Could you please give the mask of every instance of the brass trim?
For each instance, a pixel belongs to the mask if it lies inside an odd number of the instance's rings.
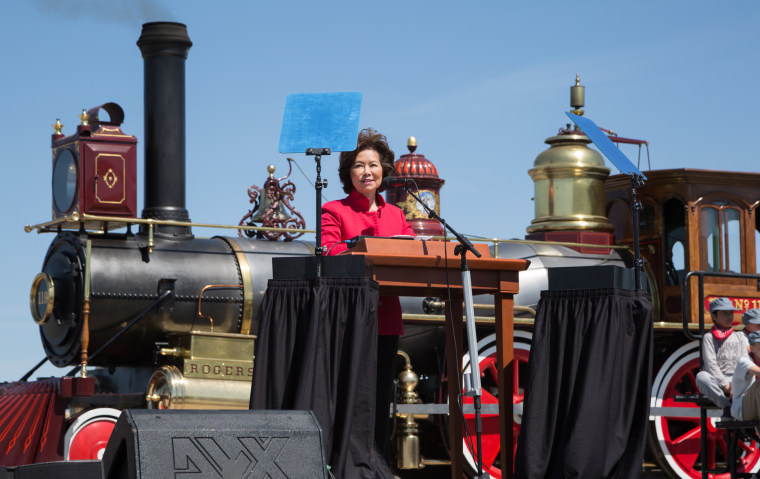
[[[244,252],[235,239],[227,237],[219,237],[223,240],[228,243],[235,254],[238,264],[243,286],[244,300],[243,311],[240,334],[249,335],[252,324],[253,316],[253,300],[254,298],[250,267]]]
[[[430,217],[427,214],[422,212],[418,209],[418,201],[412,196],[408,194],[404,201],[396,202],[395,206],[399,207],[406,214],[408,219],[426,219]],[[418,191],[418,195],[422,197],[424,193],[429,193],[435,198],[435,206],[433,209],[438,215],[440,212],[440,199],[439,195],[435,190],[429,189],[422,189]]]
[[[98,221],[118,224],[112,225],[111,230],[115,229],[120,224],[124,226],[131,224],[165,225],[242,230],[280,232],[292,232],[315,233],[317,230],[302,229],[247,226],[184,222],[165,220],[120,217],[93,215],[75,212],[58,219],[34,225],[25,225],[24,230],[28,233],[36,229],[40,233],[48,232],[57,233],[57,226],[67,223],[91,222]],[[577,247],[591,247],[599,249],[610,249],[633,250],[630,245],[605,245],[586,243],[551,241],[504,239],[496,238],[488,238],[476,236],[466,236],[471,240],[492,243],[496,246],[502,243],[546,245]],[[443,240],[445,236],[432,236],[432,239]]]
[[[100,222],[111,223],[111,230],[133,224],[162,225],[225,229],[279,232],[290,232],[315,233],[316,230],[289,228],[261,227],[253,226],[185,222],[179,221],[121,217],[113,216],[105,216],[74,212],[74,213],[46,222],[34,225],[25,225],[24,230],[28,233],[37,229],[39,233],[48,232],[57,233],[57,227],[69,223]]]
[[[424,324],[443,324],[447,318],[443,315],[403,313],[402,317],[405,322]],[[679,322],[668,322],[661,321],[653,323],[654,330],[683,331],[683,324]],[[495,324],[495,317],[475,316],[476,325],[480,326],[487,325],[491,325]],[[513,320],[514,325],[529,326],[533,326],[535,322],[535,318],[529,318],[515,317]],[[689,330],[699,330],[698,323],[689,323]],[[736,326],[734,330],[740,330],[741,326]],[[463,321],[467,320],[463,316]],[[514,309],[517,310],[517,305]]]
[[[41,325],[45,324],[50,318],[54,309],[55,289],[54,283],[52,279],[47,273],[41,272],[35,276],[30,292],[30,307],[33,319],[36,324]],[[45,312],[41,318],[38,314],[37,304],[39,304],[38,293],[39,295],[38,287],[44,280],[48,287],[47,297],[43,299],[47,304]]]
[[[528,173],[534,181],[541,180],[558,178],[577,177],[585,178],[588,177],[595,177],[606,178],[609,174],[609,169],[605,167],[583,166],[568,165],[564,166],[547,165],[545,166],[535,167],[529,170]]]
[[[104,181],[106,185],[109,189],[113,189],[113,187],[118,180],[118,176],[114,173],[112,168],[109,168],[104,179]]]
[[[165,365],[154,371],[150,379],[145,397],[148,409],[236,409],[240,410],[247,409],[250,396],[251,380],[243,381],[219,379],[189,378],[178,367]]]
[[[210,324],[211,331],[213,331],[214,326],[214,322],[212,317],[204,315],[202,312],[202,308],[203,294],[209,289],[220,289],[244,288],[244,286],[238,284],[234,285],[226,284],[208,284],[202,288],[199,294],[198,305],[198,309],[197,313],[200,318],[208,320]],[[244,313],[245,315],[245,308]]]
[[[530,314],[534,317],[536,316],[536,310],[530,307],[526,306],[518,305],[513,305],[513,309],[516,313],[517,311],[526,312]],[[484,304],[474,304],[474,309],[495,311],[495,305],[493,304],[482,303]]]
[[[535,318],[536,314],[536,310],[528,306],[518,305],[514,305],[513,308],[514,311],[526,312]],[[495,311],[495,305],[490,303],[479,303],[472,305],[475,310]],[[427,303],[435,309],[444,309],[444,301],[432,301]],[[464,308],[464,302],[463,305]]]
[[[440,323],[444,323],[446,319],[445,315],[423,314],[404,313],[402,316],[403,321],[417,323],[431,323],[435,324]],[[479,326],[486,325],[495,325],[495,317],[479,316],[474,316],[475,324]],[[513,324],[518,325],[534,325],[534,318],[513,318]],[[467,320],[463,315],[463,323]]]
[[[215,337],[228,338],[239,339],[243,336],[247,336],[239,333],[231,333],[215,332],[196,330],[195,329],[188,332],[182,333],[171,333],[167,335],[170,337],[201,336]]]
[[[559,246],[582,247],[591,247],[599,249],[617,249],[632,250],[632,247],[628,245],[605,245],[585,243],[567,242],[554,241],[532,240],[501,239],[497,238],[489,238],[473,236],[468,236],[468,239],[477,241],[481,241],[493,243],[496,245],[503,243],[524,244],[551,245]],[[433,239],[443,239],[443,236],[434,236]]]
[[[574,215],[570,216],[547,216],[533,220],[531,224],[526,230],[529,233],[537,233],[545,231],[565,231],[569,230],[584,231],[593,231],[610,232],[614,231],[614,227],[606,217],[601,216],[579,215]],[[597,248],[606,248],[606,245],[598,245]]]
[[[56,121],[57,122],[51,126],[54,128],[54,134],[55,136],[62,135],[62,130],[64,126],[64,125],[60,123],[60,119],[58,118],[57,117]]]
[[[101,156],[106,157],[116,157],[122,159],[122,174],[126,174],[126,161],[122,155],[115,154],[101,153],[96,156],[95,160],[94,171],[96,178],[94,183],[95,197],[100,203],[107,204],[123,204],[126,198],[126,182],[122,180],[121,182],[122,186],[122,196],[121,200],[117,201],[102,200],[99,196],[97,181],[98,171],[98,161]],[[109,167],[109,172],[116,176],[116,175]],[[104,182],[108,186],[108,181],[104,178]],[[117,176],[115,182],[119,181]],[[109,190],[114,187],[109,186]]]
[[[118,137],[116,138],[133,137],[124,133],[119,127],[108,127],[100,124],[98,130],[92,133],[92,137]]]

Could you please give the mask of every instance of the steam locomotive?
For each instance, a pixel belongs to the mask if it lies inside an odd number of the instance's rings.
[[[183,24],[146,23],[138,43],[145,63],[145,207],[138,219],[136,208],[136,138],[122,132],[123,110],[111,102],[82,113],[76,134],[65,136],[58,127],[52,137],[53,173],[53,219],[29,229],[56,233],[32,286],[30,302],[48,361],[59,367],[76,366],[66,377],[0,384],[0,445],[7,451],[0,464],[11,466],[54,460],[99,459],[120,411],[129,408],[184,409],[247,409],[259,310],[275,257],[314,255],[314,245],[300,240],[278,241],[240,236],[196,237],[185,205],[184,64],[191,43]],[[674,397],[695,390],[694,375],[699,366],[698,343],[682,333],[697,326],[700,306],[717,296],[730,296],[741,310],[760,305],[758,280],[727,277],[706,278],[701,297],[694,282],[684,285],[688,271],[757,273],[756,246],[760,224],[756,212],[760,199],[760,174],[681,169],[645,172],[649,181],[639,189],[642,257],[655,311],[656,352],[650,435],[651,456],[673,477],[699,477],[704,464],[722,461],[722,433],[714,427],[707,432],[713,457],[699,459],[699,414],[684,411],[689,405],[673,404]],[[552,279],[557,271],[571,267],[595,274],[600,266],[632,267],[631,191],[627,176],[610,176],[600,155],[588,147],[589,140],[580,131],[566,127],[545,141],[550,147],[538,155],[529,173],[535,184],[536,215],[525,240],[489,240],[493,257],[529,259],[531,267],[520,274],[520,292],[515,298],[515,355],[514,434],[517,439],[534,314],[540,291],[560,287]],[[395,429],[395,468],[410,477],[419,469],[446,463],[447,440],[436,403],[445,402],[444,328],[440,299],[401,298],[407,333],[402,337],[397,420],[414,426]],[[478,343],[483,389],[486,469],[492,477],[501,477],[498,453],[498,423],[488,406],[497,400],[489,363],[495,357],[494,318],[486,299],[476,298]],[[438,175],[412,147],[396,164],[396,175],[416,178],[436,206]],[[760,470],[760,438],[742,438],[742,468],[747,472]],[[571,87],[571,104],[578,111],[583,105],[582,86]],[[415,211],[406,210],[413,225],[424,233],[430,227]],[[389,201],[402,205],[406,200],[399,191],[389,191]],[[406,411],[403,403],[420,403],[431,407]],[[9,438],[27,436],[25,448]],[[470,352],[464,358],[465,373],[469,370]]]

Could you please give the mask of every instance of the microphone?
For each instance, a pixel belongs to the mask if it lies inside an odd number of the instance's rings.
[[[409,178],[405,178],[393,176],[387,176],[382,179],[382,185],[387,188],[393,188],[401,186],[412,185],[416,185],[413,179]]]

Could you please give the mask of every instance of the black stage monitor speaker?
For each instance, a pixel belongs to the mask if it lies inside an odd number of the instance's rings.
[[[102,479],[102,474],[101,461],[93,460],[83,460],[81,461],[67,461],[51,462],[32,464],[7,468],[0,466],[0,479]]]
[[[124,410],[118,420],[103,455],[103,479],[161,479],[187,477],[230,479],[277,478],[327,478],[327,473],[321,429],[312,411],[290,411],[142,410]]]

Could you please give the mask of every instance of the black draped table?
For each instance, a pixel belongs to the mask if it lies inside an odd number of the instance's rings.
[[[251,407],[258,409],[312,409],[323,427],[329,463],[336,477],[390,477],[390,471],[372,446],[374,436],[377,315],[378,295],[447,297],[447,371],[450,378],[462,375],[461,352],[454,346],[463,336],[462,307],[463,289],[460,274],[460,258],[454,254],[455,243],[374,238],[364,238],[343,255],[322,258],[322,278],[304,280],[299,278],[315,278],[315,258],[273,258],[273,279],[264,299],[256,347]],[[518,273],[528,268],[527,260],[490,258],[488,246],[475,244],[484,257],[468,259],[473,294],[492,294],[494,299],[499,403],[500,455],[505,477],[511,477],[513,444],[512,431],[513,359],[513,295],[518,292]],[[452,448],[451,479],[461,479],[463,465],[462,437],[463,419],[456,399],[461,393],[456,381],[449,381],[449,431]]]

